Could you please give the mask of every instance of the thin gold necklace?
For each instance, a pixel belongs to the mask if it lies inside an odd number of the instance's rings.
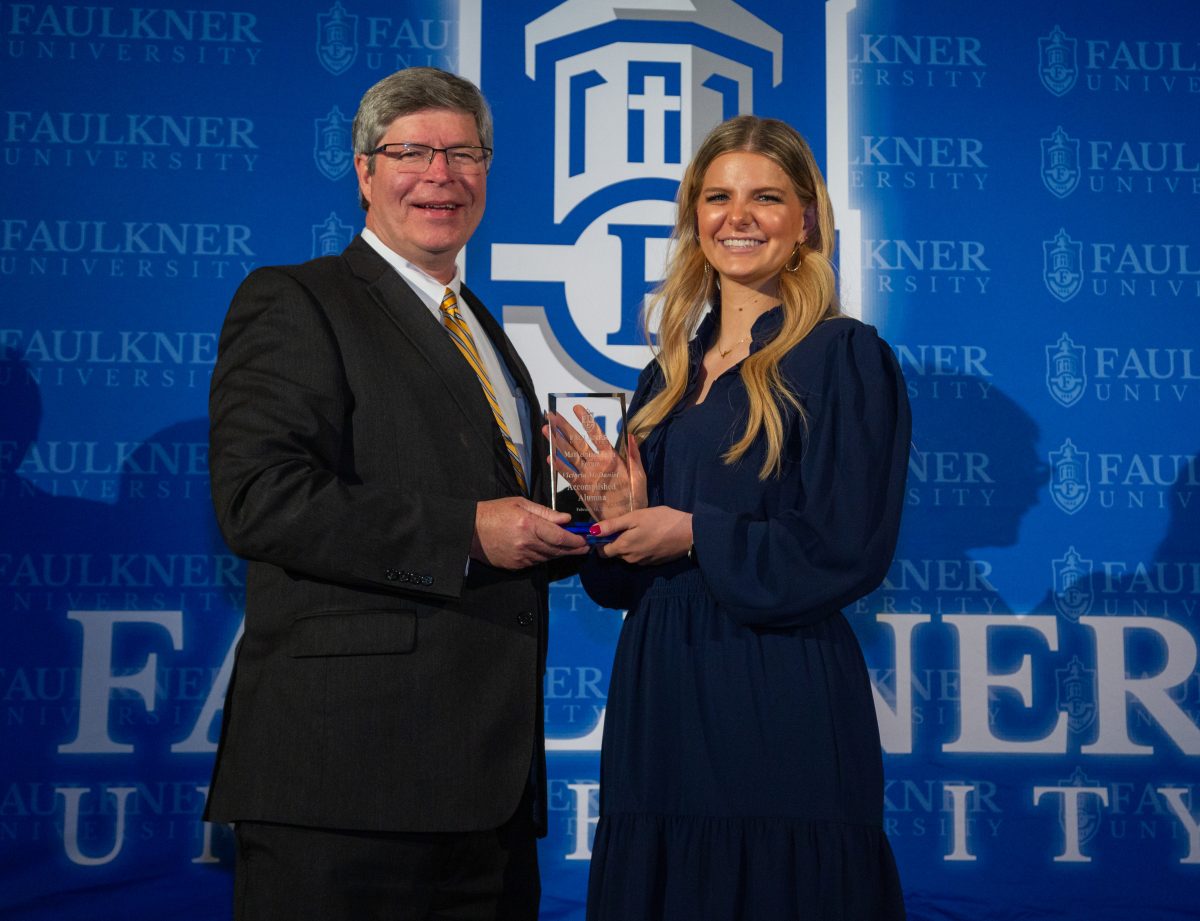
[[[735,349],[740,345],[746,342],[750,337],[747,335],[738,340],[726,349],[722,349],[719,343],[716,345],[719,355],[722,359],[726,357]]]

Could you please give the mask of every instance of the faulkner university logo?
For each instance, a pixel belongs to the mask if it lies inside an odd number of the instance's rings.
[[[351,133],[352,119],[343,116],[336,104],[325,117],[314,120],[314,159],[319,170],[329,180],[339,180],[349,171],[353,161]]]
[[[1067,807],[1067,801],[1064,796],[1060,809],[1059,823],[1066,837],[1075,838],[1079,845],[1086,845],[1094,839],[1100,828],[1101,822],[1100,803],[1095,795],[1077,797],[1075,812],[1076,829],[1069,832],[1067,828],[1071,812]],[[1090,791],[1103,789],[1102,785],[1087,776],[1081,767],[1076,767],[1069,778],[1058,780],[1058,787],[1080,787]],[[1091,858],[1081,858],[1086,861]]]
[[[1045,346],[1046,362],[1046,384],[1051,395],[1062,407],[1071,407],[1083,396],[1087,382],[1085,366],[1085,348],[1074,343],[1064,331],[1057,343]]]
[[[1093,698],[1096,678],[1095,670],[1087,668],[1077,656],[1073,656],[1066,668],[1055,670],[1057,685],[1057,710],[1067,713],[1069,729],[1076,734],[1085,732],[1096,720],[1097,708]]]
[[[654,4],[567,0],[525,25],[523,70],[531,80],[551,83],[554,97],[552,188],[549,201],[530,201],[532,218],[546,227],[537,243],[531,242],[528,229],[514,241],[489,239],[492,281],[506,284],[504,296],[510,304],[532,305],[536,322],[547,324],[546,338],[557,343],[556,353],[576,364],[578,372],[631,390],[639,370],[651,356],[640,321],[644,299],[660,278],[674,217],[673,197],[695,142],[720,121],[753,108],[755,80],[770,79],[775,86],[782,80],[782,36],[777,30],[732,3],[698,3],[662,10],[657,23]]]
[[[171,4],[144,6],[137,2],[96,4],[21,2],[0,4],[0,55],[15,59],[56,60],[91,65],[106,74],[112,66],[131,65],[165,66],[177,70],[199,66],[257,65],[262,51],[257,11],[213,8],[216,2],[189,5],[206,9],[187,8],[189,4]]]
[[[318,60],[331,74],[340,75],[352,66],[358,53],[357,29],[359,16],[348,14],[339,0],[327,13],[318,15],[318,36],[316,49]]]
[[[1050,451],[1049,456],[1052,472],[1050,491],[1052,499],[1059,508],[1068,514],[1073,514],[1080,510],[1087,501],[1090,495],[1089,454],[1078,450],[1068,437],[1057,451]]]
[[[1046,286],[1054,297],[1065,303],[1075,296],[1080,290],[1083,280],[1082,264],[1083,258],[1082,243],[1072,239],[1062,227],[1051,241],[1043,241],[1044,264],[1043,275]]]
[[[1063,96],[1073,88],[1078,77],[1077,54],[1077,39],[1069,38],[1057,24],[1047,36],[1039,38],[1039,73],[1043,86],[1056,96]]]
[[[342,223],[334,212],[330,212],[329,216],[321,223],[312,225],[312,235],[313,241],[312,258],[335,255],[340,253],[350,244],[356,232],[352,226]]]
[[[1078,185],[1081,173],[1079,152],[1080,148],[1079,140],[1070,138],[1062,127],[1058,126],[1050,137],[1041,139],[1041,174],[1045,187],[1058,198],[1064,198],[1073,192]]]
[[[1073,622],[1089,612],[1094,598],[1091,583],[1093,568],[1093,561],[1082,557],[1074,546],[1070,546],[1064,556],[1052,562],[1055,607],[1062,616]]]

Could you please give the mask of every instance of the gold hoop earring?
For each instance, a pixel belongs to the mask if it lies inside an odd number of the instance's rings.
[[[787,264],[783,268],[790,273],[796,272],[802,264],[803,258],[800,248],[800,243],[796,242],[792,256],[789,259]],[[791,264],[793,258],[796,264]]]

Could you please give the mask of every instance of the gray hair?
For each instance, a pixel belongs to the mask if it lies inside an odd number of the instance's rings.
[[[449,72],[430,67],[412,67],[393,73],[373,85],[363,96],[353,122],[354,153],[368,155],[368,173],[373,174],[375,166],[374,150],[389,127],[397,118],[423,110],[440,109],[460,112],[473,116],[482,147],[491,148],[493,139],[493,124],[490,109],[480,90],[470,81]],[[364,211],[370,206],[360,193],[360,204]]]

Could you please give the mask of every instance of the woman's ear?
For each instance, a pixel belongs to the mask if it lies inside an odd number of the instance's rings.
[[[811,202],[806,207],[804,211],[804,233],[805,241],[814,234],[817,228],[817,221],[816,202]]]

